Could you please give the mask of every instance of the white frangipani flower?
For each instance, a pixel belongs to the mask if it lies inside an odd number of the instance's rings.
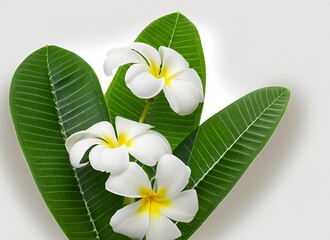
[[[167,154],[162,157],[158,163],[156,171],[156,179],[153,189],[147,175],[141,167],[135,163],[130,163],[127,171],[120,175],[111,175],[106,182],[106,189],[109,191],[119,195],[131,198],[141,198],[141,199],[117,211],[110,220],[110,224],[114,231],[135,239],[141,239],[146,235],[146,240],[168,240],[175,239],[181,236],[181,232],[176,225],[170,219],[181,222],[190,222],[195,216],[198,210],[198,200],[196,191],[194,189],[182,191],[188,183],[191,171],[182,161],[173,155]]]
[[[182,55],[170,48],[161,46],[158,51],[150,45],[144,43],[136,42],[129,47],[123,48],[114,48],[108,52],[104,65],[104,70],[107,75],[111,75],[114,68],[130,63],[134,63],[128,70],[125,77],[125,81],[128,87],[137,97],[146,99],[156,96],[162,89],[173,111],[181,115],[186,115],[192,113],[204,99],[203,88],[200,77],[194,69],[189,68],[189,64]]]
[[[70,156],[70,160],[72,165],[77,168],[84,166],[89,163],[80,163],[86,151],[92,148],[89,154],[89,160],[92,166],[95,170],[109,172],[115,174],[120,174],[128,168],[129,162],[129,154],[130,154],[145,165],[154,166],[164,154],[171,153],[171,149],[169,144],[165,137],[157,132],[150,130],[153,126],[146,124],[136,122],[117,116],[115,120],[116,128],[116,133],[110,122],[103,121],[96,124],[84,131],[77,132],[71,135],[66,141],[65,145]]]

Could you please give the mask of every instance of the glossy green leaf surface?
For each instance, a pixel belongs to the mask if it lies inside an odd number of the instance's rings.
[[[14,75],[10,91],[10,107],[12,117],[20,145],[35,181],[49,209],[69,239],[127,239],[114,233],[109,225],[110,218],[122,205],[122,198],[109,193],[104,187],[108,174],[98,172],[92,169],[90,165],[77,170],[72,167],[64,144],[66,138],[76,131],[84,130],[96,123],[103,120],[109,120],[108,110],[97,78],[94,72],[88,64],[75,54],[64,49],[54,46],[46,46],[28,56],[18,68]]]
[[[147,43],[157,49],[161,46],[171,47],[184,56],[189,63],[190,67],[195,69],[199,75],[205,88],[205,65],[202,47],[199,35],[196,28],[186,17],[179,13],[174,13],[163,17],[153,22],[142,31],[135,41]],[[199,125],[202,109],[201,103],[195,112],[186,116],[179,116],[171,109],[163,93],[155,97],[145,123],[153,125],[155,130],[163,134],[169,141],[173,149]],[[112,123],[117,115],[133,120],[138,121],[146,105],[146,101],[135,96],[127,87],[124,80],[128,66],[124,66],[119,68],[111,83],[105,95]]]
[[[174,154],[189,164],[192,171],[188,188],[193,188],[197,190],[199,201],[199,210],[194,220],[190,223],[177,223],[183,234],[180,239],[188,239],[206,219],[216,207],[230,191],[262,149],[270,138],[282,117],[286,109],[290,96],[290,92],[288,89],[279,87],[268,87],[253,92],[241,98],[216,114],[204,123],[175,149]]]

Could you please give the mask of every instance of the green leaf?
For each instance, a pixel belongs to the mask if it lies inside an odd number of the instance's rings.
[[[187,162],[192,171],[188,188],[192,188],[196,189],[199,199],[199,210],[193,221],[189,223],[177,223],[182,232],[182,237],[179,239],[188,239],[206,219],[216,207],[230,191],[252,162],[263,148],[275,130],[285,111],[290,97],[290,92],[288,89],[279,87],[268,87],[253,92],[243,97],[216,114],[204,123],[187,138],[175,149],[174,154]]]
[[[69,239],[128,239],[124,237],[114,233],[109,225],[109,221],[114,212],[122,206],[122,198],[109,193],[104,187],[108,174],[95,171],[89,166],[76,170],[72,167],[64,145],[66,137],[79,130],[83,130],[100,121],[109,120],[106,104],[96,75],[87,63],[75,54],[64,49],[54,46],[46,46],[28,56],[15,72],[10,89],[10,109],[19,142],[35,181],[43,198],[54,217]]]
[[[135,41],[149,44],[157,49],[161,46],[165,46],[170,47],[183,55],[190,65],[190,67],[195,69],[199,75],[205,88],[205,66],[204,57],[199,35],[195,26],[185,17],[179,13],[174,13],[163,17],[155,21],[145,28]],[[155,97],[150,110],[146,119],[146,123],[155,126],[155,130],[163,134],[169,141],[173,149],[199,125],[202,109],[202,103],[195,112],[187,116],[179,116],[171,109],[163,93]],[[116,116],[121,116],[133,120],[138,121],[142,113],[147,102],[135,96],[127,87],[124,80],[128,66],[124,66],[119,68],[108,90],[105,95],[110,114],[111,120],[113,123]]]

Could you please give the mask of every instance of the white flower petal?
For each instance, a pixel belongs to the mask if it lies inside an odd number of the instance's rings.
[[[146,188],[151,189],[151,185],[147,175],[141,167],[136,163],[130,162],[127,170],[119,175],[115,175],[111,174],[106,183],[106,189],[109,191],[118,195],[134,198],[138,198],[141,197],[140,190],[141,192],[141,188]]]
[[[158,189],[163,188],[167,190],[167,197],[174,197],[180,193],[185,187],[188,183],[190,175],[190,172],[187,167],[180,159],[173,155],[167,154],[162,157],[158,163],[156,173],[156,177],[157,185]]]
[[[126,48],[117,48],[111,49],[108,53],[104,63],[104,71],[106,75],[112,75],[112,73],[113,69],[117,68],[123,65],[130,63],[145,63],[145,60],[139,54],[134,51],[129,47],[124,47]]]
[[[105,139],[106,138],[110,138],[112,141],[117,142],[117,141],[114,129],[111,123],[107,121],[104,121],[97,123],[92,126],[85,131],[87,133],[93,134],[99,138]]]
[[[105,145],[101,144],[102,145],[98,145],[94,147],[93,147],[89,154],[89,158],[91,166],[96,170],[100,171],[104,171],[104,168],[102,160],[102,156],[103,150],[105,150],[107,147]]]
[[[68,152],[70,152],[74,144],[75,144],[79,141],[85,138],[90,138],[94,136],[93,134],[89,134],[85,132],[87,131],[80,131],[73,134],[66,139],[65,146]]]
[[[163,215],[159,215],[161,216],[154,217],[150,217],[149,224],[149,226],[146,237],[147,240],[172,240],[177,238],[181,236],[181,233],[177,226],[169,219],[165,216]]]
[[[145,235],[148,229],[149,223],[149,213],[147,212],[142,213],[138,212],[141,203],[141,199],[140,201],[136,202],[125,207],[117,211],[110,220],[110,224],[115,232],[122,234],[134,239],[142,239]]]
[[[92,126],[86,130],[77,132],[68,137],[65,144],[67,151],[70,152],[74,144],[83,139],[94,138],[99,138],[104,139],[105,137],[109,139],[110,138],[116,145],[117,141],[116,136],[114,130],[114,129],[111,123],[106,121],[102,121],[102,122],[97,123]]]
[[[136,122],[131,120],[127,119],[117,116],[115,119],[115,120],[117,135],[125,135],[126,139],[129,140],[140,134],[141,134],[154,127],[148,124]]]
[[[157,78],[153,76],[150,72],[143,72],[133,78],[131,78],[126,81],[126,77],[125,79],[127,87],[134,93],[137,97],[145,99],[151,98],[155,96],[161,91],[163,87],[165,82],[165,78]]]
[[[125,78],[126,84],[128,84],[138,75],[145,72],[150,72],[150,67],[148,65],[144,64],[132,64],[134,65],[130,66],[126,73]]]
[[[188,222],[192,221],[196,214],[198,210],[198,200],[196,191],[193,189],[185,191],[184,191],[177,196],[175,198],[171,199],[171,203],[170,207],[161,209],[162,213],[173,220],[183,222]]]
[[[185,70],[189,68],[189,64],[183,56],[174,50],[170,48],[162,46],[159,48],[159,52],[161,56],[162,60],[162,64],[166,69],[166,70],[170,76],[179,72]]]
[[[131,141],[131,147],[128,147],[128,150],[131,155],[144,164],[150,166],[154,166],[160,159],[163,155],[172,153],[170,145],[165,137],[159,133],[151,130],[148,131],[135,137]]]
[[[147,44],[140,42],[136,42],[131,45],[131,48],[140,53],[148,61],[149,65],[154,64],[158,66],[162,65],[161,64],[161,61],[160,56],[157,50],[151,46]]]
[[[129,155],[126,147],[123,144],[123,146],[115,148],[105,148],[102,152],[101,159],[102,163],[103,171],[109,172],[113,174],[119,174],[123,172],[128,168],[129,160]]]
[[[178,73],[173,76],[172,82],[179,81],[181,81],[189,83],[193,85],[196,89],[199,95],[199,102],[203,102],[204,98],[202,81],[201,80],[198,74],[194,69],[190,68],[189,69],[182,71]]]
[[[82,159],[87,150],[93,146],[94,145],[100,144],[100,141],[102,140],[95,138],[87,138],[89,139],[84,139],[79,141],[75,144],[72,147],[70,152],[69,152],[71,164],[76,168],[79,168],[84,166],[88,163],[79,164]]]
[[[193,84],[183,81],[178,81],[172,80],[171,85],[172,86],[165,86],[163,90],[164,90],[165,97],[166,97],[173,111],[180,115],[186,115],[190,114],[194,111],[195,111],[199,104],[199,103],[203,102],[203,98],[200,93],[200,92]]]

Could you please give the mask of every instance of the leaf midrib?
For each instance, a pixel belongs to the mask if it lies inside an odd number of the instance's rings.
[[[180,14],[181,13],[177,12],[177,17],[174,27],[170,40],[168,46],[168,48],[170,48],[175,34],[177,27],[178,22],[179,20]]]
[[[56,92],[54,88],[52,78],[50,73],[49,60],[49,54],[48,47],[47,45],[45,46],[46,50],[46,60],[48,72],[48,75],[50,83],[50,89],[52,93],[56,111],[58,119],[58,122],[60,126],[62,135],[63,136],[63,140],[66,141],[65,130],[64,132],[63,125],[63,121],[59,113],[59,110],[56,99]],[[88,203],[85,198],[83,189],[81,187],[81,183],[79,179],[77,174],[77,170],[73,167],[72,166],[73,173],[74,171],[74,176],[77,182],[78,187],[80,192],[82,196],[82,199],[85,205],[87,211],[87,215],[88,215],[90,219],[90,223],[92,224],[94,234],[95,233],[95,238],[99,239],[99,233],[97,230],[95,223],[95,221],[92,216],[89,208]]]
[[[218,160],[214,162],[214,163],[203,175],[193,186],[192,189],[194,189],[198,186],[200,182],[204,180],[204,179],[214,168],[226,154],[238,141],[249,129],[255,122],[259,120],[262,115],[276,102],[282,95],[288,92],[288,90],[287,90],[282,93],[269,104],[251,123],[247,127],[235,140],[224,152],[218,159]],[[191,151],[191,153],[190,156],[192,153]]]

